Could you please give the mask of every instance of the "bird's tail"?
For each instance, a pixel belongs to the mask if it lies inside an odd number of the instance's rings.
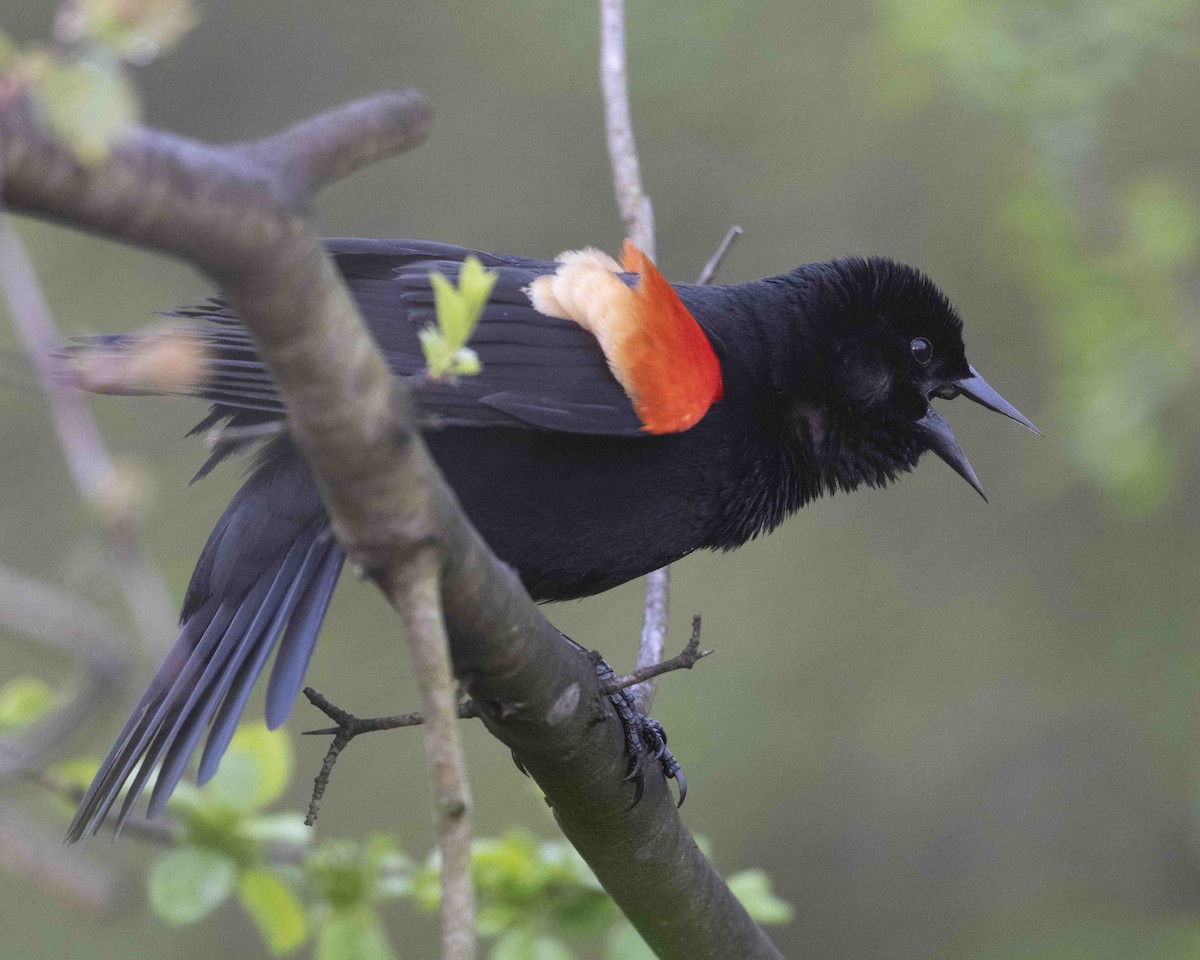
[[[147,811],[150,817],[162,811],[206,727],[209,731],[196,778],[201,785],[211,777],[228,745],[251,690],[273,648],[279,646],[267,688],[266,720],[272,729],[286,721],[300,686],[345,556],[332,535],[313,480],[302,460],[285,439],[266,446],[254,471],[232,501],[209,538],[195,570],[183,608],[181,632],[125,724],[81,802],[66,838],[72,842],[95,833],[129,782],[116,824],[118,833],[131,814],[152,772],[158,769]]]

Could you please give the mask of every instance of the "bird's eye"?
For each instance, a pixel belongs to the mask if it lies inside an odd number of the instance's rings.
[[[912,354],[919,364],[924,365],[929,363],[933,356],[933,351],[932,346],[928,340],[919,337],[912,340],[910,345]]]

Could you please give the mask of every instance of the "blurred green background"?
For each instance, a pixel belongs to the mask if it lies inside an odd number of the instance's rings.
[[[656,708],[689,775],[688,824],[711,839],[722,871],[763,866],[797,915],[772,935],[787,956],[866,958],[1174,958],[1200,955],[1200,767],[1191,731],[1200,717],[1197,466],[1200,96],[1197,3],[1185,0],[984,3],[980,0],[819,0],[803,3],[699,0],[633,5],[629,12],[631,95],[644,178],[657,210],[660,263],[669,277],[691,279],[732,222],[746,228],[721,277],[734,282],[844,253],[887,254],[927,269],[963,312],[970,360],[1046,433],[1042,441],[966,402],[944,406],[993,501],[986,506],[950,471],[932,459],[894,489],[826,499],[737,554],[692,556],[675,567],[671,644],[681,644],[698,609],[713,659],[662,682]],[[348,98],[411,83],[428,91],[437,115],[427,144],[326,191],[319,212],[328,235],[417,236],[542,257],[585,244],[620,245],[596,80],[596,6],[550,0],[313,3],[205,0],[200,24],[175,53],[137,74],[149,123],[213,141],[253,137]],[[41,395],[17,372],[0,381],[0,561],[124,611],[106,571],[95,520],[75,496]],[[125,877],[116,911],[99,917],[66,906],[0,868],[0,958],[259,957],[263,945],[236,906],[179,935],[147,914],[141,878],[153,851],[135,841],[94,841],[79,854]],[[152,478],[145,537],[179,598],[200,546],[238,481],[235,468],[185,488],[204,451],[181,437],[204,410],[184,400],[99,399],[94,406],[114,451]],[[19,225],[66,333],[130,330],[208,290],[182,266],[43,224]],[[343,758],[321,814],[324,837],[391,831],[418,857],[433,843],[420,736],[401,732],[362,741]],[[308,679],[335,702],[364,716],[416,706],[394,620],[374,589],[344,578]],[[515,823],[555,837],[545,806],[500,745],[472,723],[466,729],[479,833],[494,836]],[[546,610],[560,628],[623,666],[633,657],[641,622],[641,586],[635,583],[596,599]],[[0,682],[17,675],[66,676],[67,666],[15,637],[0,635]],[[386,922],[404,957],[436,956],[437,921],[397,906]],[[54,3],[6,4],[0,26],[21,42],[47,36]],[[61,754],[102,753],[136,696],[132,689]],[[288,805],[302,808],[325,744],[298,738],[299,770]],[[32,786],[5,795],[57,833],[65,821]],[[290,730],[320,724],[300,703]],[[19,349],[3,323],[0,350]]]

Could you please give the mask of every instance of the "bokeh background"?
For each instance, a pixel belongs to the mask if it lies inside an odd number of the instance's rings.
[[[682,645],[694,609],[716,654],[695,671],[663,680],[656,706],[689,775],[688,824],[710,839],[723,871],[762,866],[797,913],[773,934],[785,955],[848,958],[1184,958],[1200,953],[1200,772],[1192,730],[1200,717],[1200,517],[1197,510],[1200,81],[1195,0],[814,0],[804,3],[695,0],[633,4],[629,14],[631,90],[643,175],[657,212],[661,266],[671,278],[692,278],[732,222],[746,228],[721,277],[740,281],[845,253],[886,254],[926,268],[962,310],[971,361],[1046,433],[1042,440],[964,401],[944,407],[992,499],[988,506],[934,459],[893,489],[827,499],[736,554],[692,556],[675,567],[671,637]],[[319,212],[328,235],[416,236],[544,257],[587,243],[614,250],[622,239],[607,164],[596,75],[596,5],[552,0],[301,3],[204,0],[201,23],[174,54],[137,73],[148,122],[216,142],[256,136],[348,98],[411,83],[429,92],[437,117],[427,144],[326,191]],[[11,358],[18,341],[0,322],[0,349],[9,353],[0,393],[0,562],[94,599],[127,624],[93,517],[71,486],[43,399]],[[264,948],[236,905],[180,935],[147,912],[141,880],[154,849],[128,840],[87,844],[80,855],[123,878],[114,911],[99,916],[67,906],[0,864],[0,958],[259,957]],[[233,468],[186,488],[204,450],[182,436],[204,411],[186,400],[100,399],[93,405],[114,451],[150,480],[144,535],[178,600],[202,542],[239,480]],[[19,226],[65,332],[127,331],[208,291],[182,266],[44,224],[23,221]],[[420,736],[400,732],[359,742],[342,759],[319,823],[325,837],[391,831],[417,857],[433,842]],[[373,588],[344,577],[309,676],[316,688],[363,716],[416,706],[394,620]],[[479,833],[492,836],[515,824],[555,837],[545,806],[497,743],[472,724],[466,730]],[[637,584],[546,612],[564,631],[623,665],[637,648],[642,590]],[[0,635],[0,681],[32,674],[60,683],[70,666],[13,636]],[[386,922],[404,957],[435,956],[437,921],[397,905]],[[58,755],[102,753],[137,694],[130,688]],[[0,27],[22,42],[48,35],[53,2],[4,4]],[[55,833],[66,819],[34,786],[11,786],[4,799]],[[325,745],[296,737],[300,770],[286,805],[302,808]],[[317,721],[301,703],[289,729]]]

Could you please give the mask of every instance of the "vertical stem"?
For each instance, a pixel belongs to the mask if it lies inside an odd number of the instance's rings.
[[[652,259],[657,258],[652,203],[642,187],[639,164],[633,132],[628,92],[624,0],[600,0],[601,29],[600,78],[604,98],[606,134],[616,198],[628,237]],[[669,566],[647,575],[644,622],[637,661],[639,667],[656,663],[662,660],[669,613]],[[648,710],[653,697],[653,683],[648,681],[634,688],[633,695],[643,713]]]
[[[470,849],[471,803],[458,724],[459,714],[441,600],[438,557],[428,550],[401,570],[403,579],[390,594],[395,608],[400,613],[414,664],[425,721],[423,731],[434,799],[434,818],[442,865],[442,894],[441,911],[444,960],[473,960],[475,953],[475,917]]]
[[[645,579],[645,590],[646,594],[643,626],[636,664],[637,668],[652,666],[663,660],[669,613],[670,566],[666,566],[647,575]],[[649,713],[653,700],[655,689],[654,680],[647,680],[634,686],[630,691],[641,713]]]
[[[652,260],[657,258],[652,204],[642,187],[638,158],[633,134],[627,82],[624,2],[620,0],[600,0],[601,22],[600,78],[604,99],[607,140],[617,201],[627,234]]]

